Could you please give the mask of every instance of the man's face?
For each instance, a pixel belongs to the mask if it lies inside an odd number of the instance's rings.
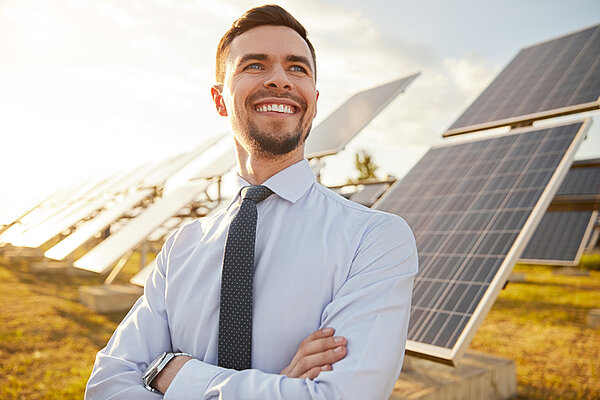
[[[230,46],[221,96],[212,94],[220,114],[229,116],[235,137],[247,151],[257,155],[272,156],[286,154],[303,144],[311,127],[316,111],[318,92],[315,85],[314,68],[311,54],[307,44],[298,33],[289,27],[265,25],[254,28],[235,38]]]

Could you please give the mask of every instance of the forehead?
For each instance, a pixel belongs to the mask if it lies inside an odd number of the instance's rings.
[[[228,61],[234,63],[246,54],[265,54],[274,58],[284,58],[289,55],[303,56],[312,61],[311,53],[307,44],[301,36],[294,30],[288,27],[282,26],[265,25],[253,28],[236,37],[230,45],[228,57]]]

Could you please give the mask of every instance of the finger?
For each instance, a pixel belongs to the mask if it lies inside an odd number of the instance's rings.
[[[339,346],[334,349],[329,350],[301,358],[292,369],[292,376],[300,376],[314,368],[333,364],[346,356],[347,350],[345,346]]]
[[[335,330],[330,327],[325,328],[317,330],[307,337],[301,342],[299,347],[290,365],[291,366],[295,365],[301,358],[308,354],[313,354],[318,351],[318,345],[316,349],[310,344],[316,341],[329,337],[330,337],[334,334]],[[323,347],[321,348],[325,349],[328,347]]]
[[[329,327],[321,329],[320,329],[314,332],[304,339],[301,344],[307,343],[318,339],[328,337],[333,335],[335,331],[333,328]]]
[[[314,340],[310,342],[304,343],[301,346],[298,351],[299,357],[304,357],[315,354],[321,353],[330,349],[333,349],[339,346],[344,346],[348,343],[344,337],[328,337]]]
[[[302,374],[299,378],[303,379],[307,378],[311,380],[313,380],[318,377],[319,374],[323,371],[329,371],[332,369],[330,365],[326,365],[319,367],[315,367],[310,370],[304,374]]]

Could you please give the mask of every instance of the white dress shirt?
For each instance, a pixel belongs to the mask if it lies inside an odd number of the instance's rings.
[[[159,399],[161,395],[150,392],[142,386],[141,377],[148,364],[164,351],[186,352],[196,357],[183,366],[165,394],[164,399],[388,399],[400,372],[404,354],[413,281],[418,265],[416,246],[411,230],[402,218],[367,208],[347,200],[317,183],[307,161],[303,160],[278,173],[263,183],[275,193],[259,204],[256,240],[253,314],[252,369],[239,371],[217,367],[218,331],[221,272],[228,226],[240,207],[239,190],[227,208],[211,216],[197,220],[183,227],[168,239],[157,257],[157,266],[146,282],[144,293],[118,327],[106,347],[99,352],[86,391],[86,399]],[[291,361],[302,341],[318,328],[333,327],[336,335],[347,338],[347,355],[313,380],[287,377],[279,374]],[[249,184],[239,178],[240,188]]]

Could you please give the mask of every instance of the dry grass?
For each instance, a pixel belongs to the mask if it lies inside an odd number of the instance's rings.
[[[587,328],[586,315],[591,308],[600,308],[600,272],[592,271],[590,277],[577,277],[554,275],[551,267],[517,266],[515,270],[526,273],[527,283],[511,283],[503,290],[474,339],[471,348],[516,360],[519,396],[523,398],[532,399],[600,399],[600,329]]]
[[[586,328],[585,315],[590,308],[600,308],[600,272],[592,272],[591,277],[569,277],[553,275],[549,267],[517,267],[527,274],[528,283],[510,284],[502,293],[473,341],[472,347],[481,351],[514,359],[517,364],[519,399],[600,399],[600,387],[598,354],[600,347],[600,329]],[[91,371],[95,354],[105,344],[124,313],[97,315],[79,304],[77,288],[81,285],[101,284],[101,278],[93,275],[81,277],[32,274],[25,264],[9,265],[0,258],[0,363],[0,399],[81,399],[87,379]],[[136,271],[136,260],[134,256],[120,280],[124,281]]]

